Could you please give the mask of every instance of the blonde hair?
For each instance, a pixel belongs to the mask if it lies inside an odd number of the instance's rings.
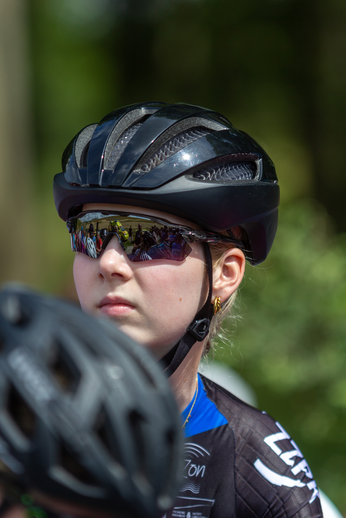
[[[227,300],[222,303],[220,311],[214,315],[211,323],[207,341],[204,350],[204,356],[212,349],[213,341],[220,331],[223,320],[230,316],[235,305],[238,292],[238,288]],[[220,243],[210,245],[213,267],[213,273],[218,268],[223,258],[224,253],[231,249],[236,248],[236,246],[230,243],[218,242]],[[236,239],[245,242],[247,241],[247,236],[241,227],[233,227],[231,234]],[[219,233],[230,238],[230,233],[223,231]]]

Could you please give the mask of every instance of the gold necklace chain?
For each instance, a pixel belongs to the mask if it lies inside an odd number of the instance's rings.
[[[182,425],[182,429],[184,429],[190,418],[192,413],[192,411],[196,402],[198,394],[198,376],[196,376],[196,387],[194,400],[188,415],[186,419],[185,420],[184,424]]]

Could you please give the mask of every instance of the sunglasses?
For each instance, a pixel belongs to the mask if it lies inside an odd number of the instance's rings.
[[[70,218],[66,223],[70,233],[72,251],[81,253],[95,259],[99,258],[103,251],[109,243],[113,236],[116,236],[129,260],[137,262],[161,259],[176,261],[182,261],[191,253],[192,249],[189,244],[193,242],[201,242],[210,243],[227,242],[243,248],[243,244],[239,241],[216,233],[192,229],[188,227],[174,224],[165,220],[145,215],[110,211],[95,212],[91,211],[85,211],[74,217]]]

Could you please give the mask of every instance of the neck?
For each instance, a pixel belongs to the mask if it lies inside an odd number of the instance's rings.
[[[196,389],[196,378],[200,361],[204,347],[204,342],[196,342],[191,349],[181,364],[174,373],[170,376],[169,381],[177,403],[179,411],[182,412],[190,402],[192,399]]]

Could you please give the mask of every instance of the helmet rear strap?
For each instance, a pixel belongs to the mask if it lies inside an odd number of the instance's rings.
[[[208,334],[211,321],[213,314],[213,308],[211,303],[212,293],[212,259],[210,249],[208,243],[203,243],[205,252],[205,257],[207,269],[209,288],[207,300],[203,306],[198,312],[181,339],[160,361],[163,366],[166,373],[169,377],[173,374],[188,354],[194,344],[198,341],[200,342],[204,340]]]

